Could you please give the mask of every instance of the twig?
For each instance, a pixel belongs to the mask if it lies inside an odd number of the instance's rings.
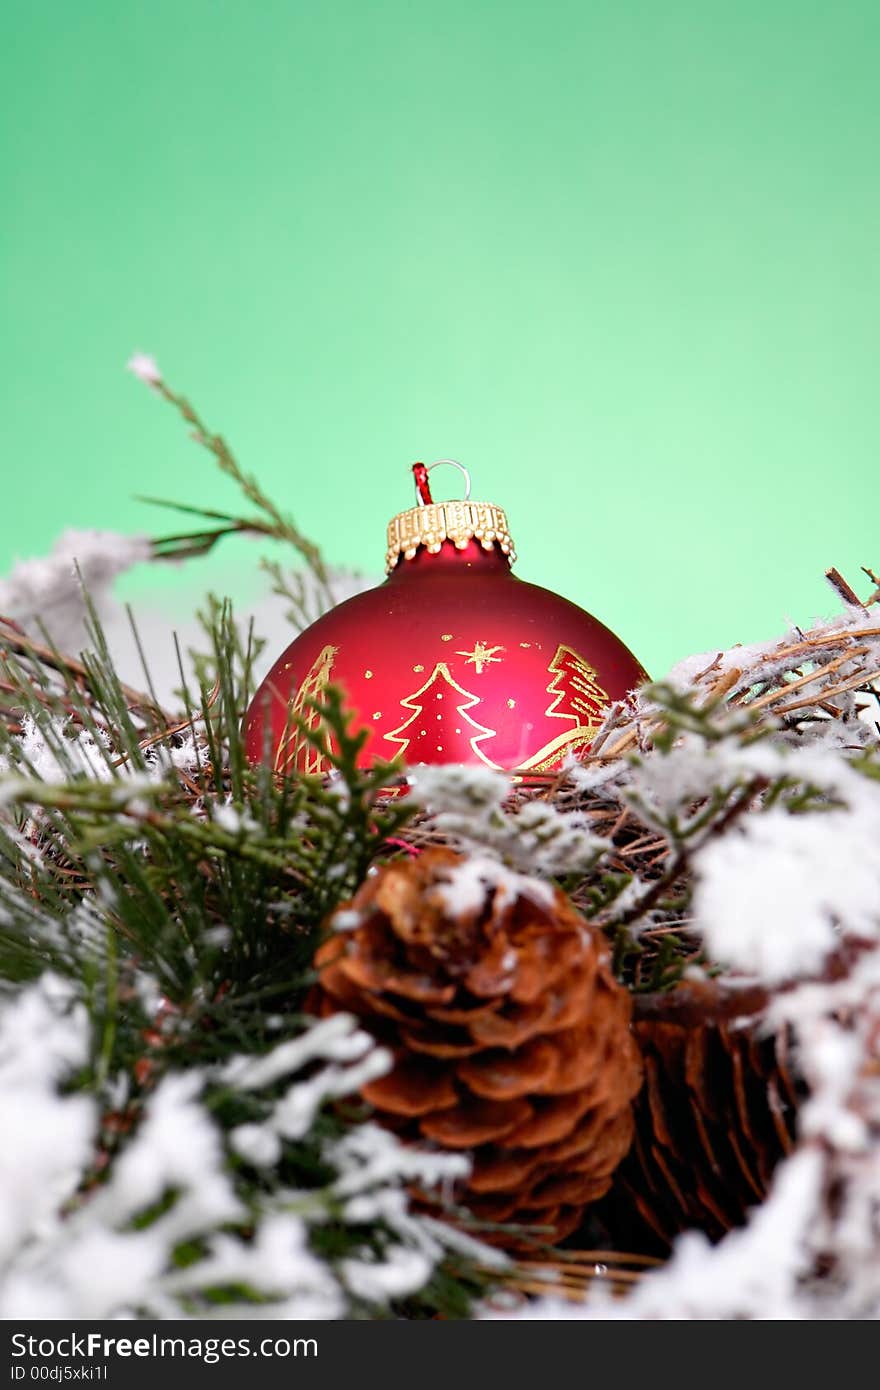
[[[865,654],[871,649],[867,646],[863,645],[851,648],[822,667],[783,685],[777,689],[749,702],[747,708],[752,711],[766,706],[786,696],[792,691],[805,686],[832,672],[856,657]]]
[[[875,586],[875,592],[865,600],[865,606],[868,607],[875,603],[880,602],[880,577],[873,570],[868,567],[862,566],[862,571]]]
[[[850,607],[864,608],[866,606],[836,568],[832,567],[825,572],[825,576],[831,586],[835,590],[846,605]]]
[[[880,676],[880,667],[872,671],[863,671],[845,681],[822,692],[822,700],[828,700],[832,697],[857,688],[861,685],[876,679]],[[817,703],[814,697],[809,697],[780,707],[776,711],[777,715],[782,715]]]
[[[50,648],[24,635],[19,635],[22,630],[15,625],[16,631],[0,630],[0,642],[4,648],[38,660],[41,664],[62,674],[69,673],[88,683],[89,675],[86,667],[74,658],[56,653]],[[119,688],[132,706],[150,711],[160,717],[166,724],[171,722],[167,712],[148,695],[120,682]],[[0,624],[5,628],[8,620],[0,618]]]
[[[656,904],[666,891],[672,888],[677,880],[685,870],[696,847],[688,843],[682,843],[678,848],[669,866],[633,906],[615,917],[615,926],[624,927],[637,920]],[[764,776],[756,776],[743,789],[740,795],[734,798],[723,814],[711,824],[708,832],[700,842],[700,846],[723,833],[736,818],[748,809],[755,797],[770,784]]]
[[[708,689],[704,702],[704,706],[720,699],[735,686],[743,675],[741,668],[733,667],[715,680]]]

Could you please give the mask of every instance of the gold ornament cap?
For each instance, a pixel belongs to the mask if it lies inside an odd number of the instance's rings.
[[[492,503],[470,501],[470,479],[467,470],[456,461],[443,459],[429,465],[418,463],[413,466],[417,491],[422,504],[397,514],[388,524],[387,535],[386,573],[391,573],[401,556],[411,560],[422,546],[432,553],[438,553],[445,541],[450,541],[459,549],[464,549],[471,540],[477,540],[487,551],[496,546],[514,562],[516,555],[504,510]],[[465,498],[441,502],[432,501],[427,479],[428,471],[442,463],[451,464],[460,469],[466,481]]]

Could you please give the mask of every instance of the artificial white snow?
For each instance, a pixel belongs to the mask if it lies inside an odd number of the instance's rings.
[[[580,792],[585,794],[597,791],[604,787],[610,787],[621,776],[622,766],[612,760],[607,763],[582,764],[572,759],[565,762],[565,776],[567,783]]]
[[[421,764],[410,770],[407,780],[411,798],[434,816],[450,813],[460,813],[462,808],[487,811],[499,811],[510,790],[510,780],[506,774],[481,765],[444,764],[440,765]]]
[[[166,1280],[168,1290],[179,1293],[210,1286],[252,1284],[276,1295],[288,1291],[303,1291],[313,1300],[320,1296],[324,1307],[312,1316],[338,1316],[341,1310],[340,1289],[329,1270],[312,1254],[307,1245],[308,1228],[302,1218],[290,1213],[276,1212],[262,1221],[253,1241],[249,1243],[225,1234],[219,1234],[212,1238],[207,1256],[199,1263],[177,1272]]]
[[[716,650],[691,655],[676,663],[663,678],[664,682],[684,692],[692,688],[696,679],[702,674],[710,672],[714,680],[735,670],[745,672],[753,669],[759,662],[771,657],[781,644],[779,636],[768,640],[751,644],[737,644],[725,651]],[[784,640],[793,642],[799,639],[797,632],[793,627]]]
[[[160,369],[152,356],[136,350],[129,359],[125,368],[147,385],[155,386],[162,380]]]
[[[594,866],[606,844],[592,833],[588,819],[578,811],[563,811],[547,801],[531,800],[512,810],[505,805],[515,787],[509,775],[483,767],[459,765],[425,766],[414,769],[409,777],[411,799],[430,813],[438,830],[464,850],[491,854],[517,871],[546,875],[586,872]]]
[[[240,1090],[259,1090],[298,1070],[308,1062],[317,1059],[347,1063],[360,1059],[374,1047],[371,1036],[359,1028],[353,1016],[343,1013],[336,1013],[317,1023],[299,1037],[285,1041],[263,1056],[254,1058],[241,1056],[233,1058],[224,1067],[221,1073],[222,1079]]]
[[[334,798],[342,809],[347,809],[350,803],[351,794],[348,783],[339,771],[332,768],[326,779],[325,790],[328,795]]]
[[[68,734],[68,728],[56,719],[46,719],[41,728],[30,714],[24,714],[21,719],[21,732],[19,746],[21,761],[39,779],[48,783],[64,782],[74,777],[88,777],[94,780],[107,781],[117,778],[118,772],[112,765],[113,755],[108,737],[100,730],[96,730],[97,738],[91,731],[84,729]],[[0,758],[0,771],[9,770],[3,766],[4,760]]]
[[[0,808],[16,802],[40,802],[39,786],[64,787],[69,783],[101,783],[103,796],[122,814],[141,819],[152,810],[148,797],[158,795],[166,781],[166,770],[161,761],[154,757],[143,772],[128,760],[118,756],[103,730],[75,729],[70,721],[46,714],[38,723],[29,713],[21,716],[21,734],[14,745],[15,753],[0,753]],[[26,835],[38,833],[40,812],[36,812],[25,824]]]
[[[211,810],[211,820],[228,833],[242,836],[259,830],[257,823],[248,813],[239,810],[228,803],[214,803]]]
[[[165,1077],[148,1103],[144,1117],[100,1187],[74,1200],[96,1152],[98,1112],[94,1099],[59,1094],[56,1089],[86,1058],[90,1021],[66,982],[48,975],[13,998],[0,996],[0,1122],[17,1143],[0,1147],[0,1318],[80,1318],[133,1317],[170,1318],[212,1315],[199,1299],[211,1287],[252,1288],[263,1302],[223,1304],[223,1316],[330,1318],[345,1316],[353,1300],[382,1304],[422,1287],[447,1249],[459,1248],[459,1237],[442,1224],[411,1215],[404,1183],[416,1171],[427,1182],[450,1179],[468,1166],[460,1155],[415,1155],[390,1135],[367,1127],[328,1147],[325,1160],[337,1173],[338,1190],[297,1192],[271,1181],[271,1170],[284,1156],[277,1130],[270,1122],[237,1127],[226,1137],[202,1101],[206,1078],[197,1069]],[[345,1049],[339,1039],[356,1037],[349,1019],[337,1034],[316,1023],[317,1044],[273,1059],[260,1073],[238,1069],[252,1090],[290,1076],[292,1067],[313,1066],[327,1051],[339,1058],[291,1086],[283,1100],[310,1125],[319,1098],[353,1093],[391,1060],[377,1049],[363,1057],[361,1034],[355,1048]],[[327,1221],[361,1223],[364,1213],[347,1213],[358,1202],[370,1205],[389,1232],[380,1256],[373,1247],[354,1248],[336,1270],[309,1248],[310,1229]],[[240,1158],[263,1166],[267,1180],[256,1209],[245,1209],[235,1193],[231,1174]],[[182,1268],[173,1255],[182,1241],[200,1241],[205,1252]],[[168,1204],[154,1219],[136,1221],[163,1199]],[[341,1053],[358,1052],[345,1067]]]
[[[676,746],[664,756],[646,756],[631,773],[627,781],[624,796],[648,822],[664,830],[671,814],[687,820],[690,805],[707,796],[717,787],[736,783],[743,777],[743,770],[733,765],[735,746],[708,745],[696,735],[683,734]]]
[[[127,536],[105,530],[64,531],[56,541],[48,557],[19,560],[6,579],[0,579],[0,614],[14,619],[24,627],[34,627],[33,636],[40,641],[40,624],[44,625],[53,639],[61,643],[72,643],[74,656],[85,638],[86,609],[83,594],[84,589],[100,611],[117,576],[150,558],[150,540],[144,535]]]
[[[334,1183],[334,1191],[340,1196],[349,1196],[402,1180],[418,1180],[422,1186],[432,1188],[467,1176],[471,1169],[470,1159],[464,1154],[401,1146],[392,1134],[371,1122],[366,1122],[354,1128],[330,1150],[332,1159],[344,1174]]]
[[[550,885],[532,877],[517,873],[486,855],[473,855],[444,870],[446,880],[437,883],[432,891],[440,899],[446,912],[455,917],[464,917],[481,911],[489,895],[494,895],[495,903],[499,910],[515,902],[521,895],[544,907],[553,907],[554,891]]]
[[[369,1302],[382,1304],[390,1299],[409,1295],[420,1289],[429,1279],[434,1263],[424,1252],[400,1245],[393,1245],[387,1250],[385,1260],[357,1260],[349,1258],[341,1261],[341,1275],[347,1287],[354,1296]]]
[[[815,1020],[804,1046],[804,1063],[810,1070],[811,1098],[802,1106],[799,1116],[800,1135],[830,1142],[837,1150],[858,1153],[866,1151],[870,1142],[870,1129],[865,1119],[852,1106],[854,1084],[864,1057],[863,1040],[853,1031],[845,1029],[833,1019],[826,1016]]]
[[[300,1139],[309,1132],[319,1111],[326,1102],[353,1094],[372,1081],[387,1073],[393,1064],[392,1054],[385,1049],[375,1048],[358,1063],[346,1068],[330,1065],[317,1075],[292,1087],[273,1109],[270,1122],[278,1134],[289,1140]]]
[[[233,944],[234,936],[231,928],[223,924],[218,924],[204,930],[200,938],[204,944],[215,947],[221,950],[226,950]]]
[[[268,1126],[256,1124],[243,1124],[233,1129],[230,1134],[230,1143],[235,1153],[255,1167],[272,1167],[278,1164],[282,1151],[282,1144],[278,1135]]]
[[[73,1003],[69,985],[57,977],[49,975],[11,1000],[0,998],[0,1132],[8,1138],[0,1147],[0,1282],[4,1265],[31,1233],[55,1222],[57,1212],[74,1190],[90,1152],[97,1109],[93,1100],[84,1096],[56,1097],[56,1083],[70,1071],[84,1063],[87,1053],[89,1021],[84,1007]]]
[[[796,815],[778,808],[747,816],[722,836],[712,839],[695,854],[694,917],[714,958],[735,968],[754,973],[770,985],[818,971],[829,954],[839,945],[843,932],[870,939],[880,934],[880,784],[857,774],[838,758],[829,765],[827,755],[808,754],[780,760],[790,774],[851,797],[850,806]]]
[[[794,1027],[804,1040],[804,1047],[809,1048],[809,1040],[817,1036],[817,1027],[822,1020],[831,1017],[857,1019],[865,1026],[870,1019],[871,1007],[880,1001],[880,951],[872,949],[859,954],[848,972],[836,980],[801,981],[796,989],[783,991],[773,997],[767,1007],[766,1024],[768,1030]]]
[[[164,1078],[150,1102],[136,1143],[126,1147],[114,1164],[114,1181],[94,1199],[108,1220],[116,1221],[156,1202],[168,1187],[179,1188],[188,1194],[196,1221],[233,1219],[242,1212],[229,1179],[220,1171],[221,1145],[219,1134],[198,1100],[205,1080],[196,1069]],[[179,1212],[174,1208],[161,1219],[179,1224]]]
[[[79,1003],[69,982],[54,974],[46,972],[36,984],[16,994],[0,993],[0,1085],[46,1084],[56,1081],[69,1071],[85,1063],[88,1047],[88,1015],[83,1005]]]
[[[440,1244],[449,1250],[457,1253],[488,1268],[502,1269],[510,1266],[511,1259],[505,1252],[495,1247],[487,1245],[457,1228],[450,1227],[429,1217],[423,1217],[420,1222],[430,1235],[435,1230]]]
[[[67,953],[82,956],[88,952],[96,963],[101,961],[105,955],[108,930],[100,895],[88,893],[75,904],[61,921],[47,917],[47,921],[54,933],[54,943],[58,948],[68,944],[73,949]],[[113,905],[104,902],[103,906]]]
[[[585,874],[591,870],[607,847],[606,842],[593,834],[588,818],[578,811],[564,812],[547,801],[526,801],[514,816],[507,817],[507,826],[510,836],[508,843],[500,848],[502,853],[519,867],[551,876],[562,874]]]
[[[332,922],[334,930],[340,932],[356,930],[362,921],[362,917],[359,911],[349,908],[344,908],[336,911],[333,915]]]
[[[145,684],[142,656],[127,611],[114,594],[116,580],[152,560],[151,538],[90,530],[67,530],[57,539],[49,556],[20,560],[6,578],[0,578],[0,614],[16,620],[39,642],[43,627],[62,652],[74,656],[93,645],[87,630],[86,592],[97,612],[119,678],[138,690]],[[174,637],[176,632],[186,679],[197,690],[192,652],[206,649],[206,635],[198,615],[205,605],[205,592],[211,581],[198,579],[199,563],[193,560],[190,575],[170,595],[158,590],[142,593],[131,605],[138,637],[158,699],[171,709],[179,708],[181,677]],[[259,682],[280,653],[296,636],[286,597],[270,591],[268,578],[257,570],[250,551],[241,562],[224,566],[219,583],[236,602],[236,618],[245,632],[250,622],[266,644],[255,657],[253,675]],[[336,603],[375,585],[376,578],[334,571],[330,578]],[[317,617],[327,605],[323,589],[308,572],[297,572],[309,610]],[[188,756],[171,747],[166,757],[190,771],[194,762],[178,763],[177,756]]]
[[[175,768],[191,774],[197,772],[206,759],[206,747],[203,735],[192,731],[175,734],[175,741],[170,740],[153,746],[145,755],[148,760],[153,760],[162,771]]]

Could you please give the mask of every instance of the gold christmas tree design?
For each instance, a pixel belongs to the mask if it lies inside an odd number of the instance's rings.
[[[312,665],[289,707],[287,726],[277,749],[274,766],[276,772],[291,770],[295,766],[299,772],[319,774],[329,769],[329,764],[319,749],[304,737],[302,725],[315,732],[322,727],[321,714],[306,702],[317,698],[330,682],[333,664],[338,649],[331,645],[324,647]]]
[[[412,712],[409,718],[395,730],[384,735],[385,739],[400,745],[396,756],[403,757],[410,748],[410,762],[424,761],[438,753],[447,755],[450,761],[454,760],[463,723],[475,732],[469,741],[473,753],[491,768],[497,766],[477,745],[497,732],[481,725],[466,712],[481,700],[460,686],[451,675],[447,663],[436,664],[428,680],[415,692],[400,701],[401,705]]]
[[[609,703],[608,695],[598,682],[596,671],[580,654],[566,645],[560,643],[547,670],[553,678],[547,688],[547,693],[554,697],[545,712],[545,717],[573,720],[573,725],[553,739],[521,766],[534,770],[541,770],[550,763],[557,761],[562,750],[577,754],[589,745]]]
[[[571,647],[560,644],[548,669],[555,677],[547,688],[547,693],[557,696],[545,713],[549,716],[575,719],[578,726],[589,725],[594,726],[601,722],[602,715],[609,702],[607,692],[599,685],[595,669]]]

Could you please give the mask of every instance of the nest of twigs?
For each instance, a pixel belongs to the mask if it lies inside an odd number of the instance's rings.
[[[795,1143],[795,1119],[805,1088],[784,1035],[764,1036],[761,1027],[767,992],[745,993],[706,958],[689,912],[691,868],[688,847],[677,846],[629,801],[613,778],[592,781],[563,774],[513,780],[510,808],[540,798],[565,811],[577,811],[608,844],[602,870],[633,879],[640,887],[627,908],[610,913],[596,910],[591,875],[565,882],[574,904],[613,935],[617,975],[635,995],[634,1028],[646,1063],[646,1082],[637,1106],[637,1138],[612,1193],[580,1233],[639,1254],[610,1256],[604,1246],[521,1262],[507,1282],[527,1294],[555,1291],[575,1298],[599,1276],[622,1292],[660,1257],[680,1231],[696,1225],[715,1240],[744,1219],[748,1208],[764,1198],[775,1164]],[[875,613],[880,587],[863,603],[835,570],[828,577],[845,604],[844,616],[770,644],[719,652],[687,676],[692,709],[747,714],[756,732],[770,725],[790,743],[809,739],[817,721],[836,721],[842,746],[860,747],[856,721],[880,723],[880,626]],[[10,619],[0,619],[0,718],[12,735],[22,733],[21,680],[45,708],[81,728],[85,707],[110,738],[97,668],[87,657],[71,658],[25,633]],[[649,700],[614,705],[582,764],[589,771],[648,756],[658,743],[674,741],[680,730]],[[125,716],[138,730],[142,750],[199,732],[191,715],[182,718],[163,709],[151,695],[124,686]],[[450,836],[422,812],[410,821],[400,837],[380,848],[382,857],[450,843]],[[206,759],[198,779],[178,768],[180,798],[194,806],[208,793],[225,791],[225,774]],[[755,807],[764,789],[758,782],[744,786],[715,824],[716,832]],[[697,987],[683,982],[689,967],[700,963],[706,982]],[[626,929],[642,924],[634,950]]]

